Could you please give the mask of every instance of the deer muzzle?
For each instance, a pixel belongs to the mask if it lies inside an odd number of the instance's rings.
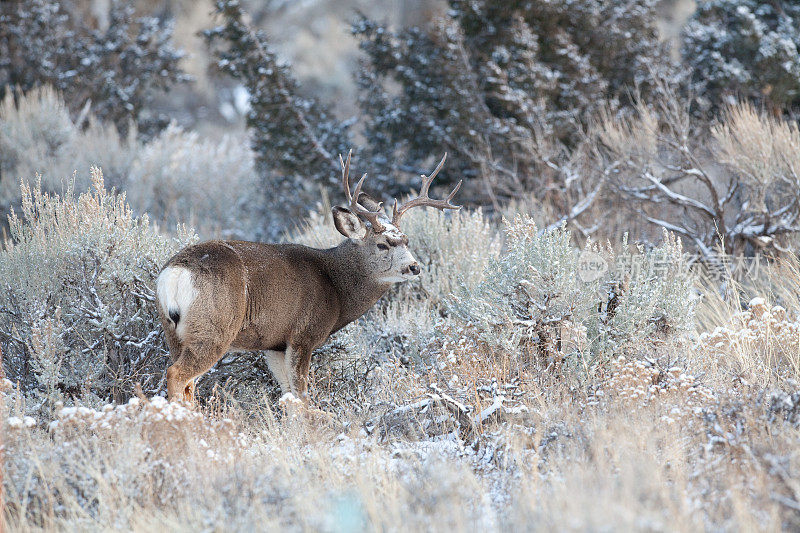
[[[418,263],[417,264],[416,262],[411,264],[404,269],[403,274],[419,275],[421,273],[421,269]]]

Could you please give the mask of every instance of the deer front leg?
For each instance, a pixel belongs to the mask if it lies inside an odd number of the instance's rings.
[[[307,383],[312,350],[304,346],[288,346],[285,354],[286,358],[285,362],[287,367],[289,384],[291,392],[297,397],[303,401],[307,401]]]
[[[291,389],[288,370],[288,366],[286,362],[286,354],[283,352],[270,350],[266,352],[268,368],[280,385],[282,395],[283,394],[291,393]]]

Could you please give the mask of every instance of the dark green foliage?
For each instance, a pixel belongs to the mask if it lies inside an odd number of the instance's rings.
[[[685,29],[683,40],[683,55],[692,68],[696,91],[714,107],[733,102],[736,97],[749,98],[778,110],[800,110],[800,6],[800,2],[780,0],[766,2],[751,0],[713,0],[698,2],[697,10]]]
[[[290,188],[307,186],[311,183],[338,183],[336,176],[340,170],[338,155],[349,150],[348,124],[338,121],[319,103],[301,96],[289,66],[281,62],[269,48],[264,34],[253,29],[244,21],[241,7],[237,0],[220,0],[215,3],[217,15],[223,20],[220,26],[204,32],[218,59],[218,67],[244,84],[250,95],[250,109],[247,115],[247,123],[251,131],[252,145],[261,174],[275,173],[292,176],[292,180],[275,180],[275,184],[289,182]]]
[[[652,79],[673,79],[677,73],[666,46],[658,40],[655,0],[603,2],[598,0],[506,2],[451,0],[448,15],[436,28],[425,30],[413,28],[392,32],[384,26],[361,17],[353,26],[366,56],[360,76],[361,104],[365,113],[366,131],[377,163],[383,163],[385,172],[395,158],[417,164],[435,152],[447,151],[453,154],[449,177],[489,176],[500,197],[517,188],[531,190],[542,186],[537,177],[543,159],[536,149],[543,137],[560,139],[567,146],[575,146],[588,118],[602,106],[628,106],[631,92],[650,93]]]
[[[130,120],[134,121],[142,133],[151,135],[167,124],[167,118],[153,115],[147,108],[148,100],[157,92],[187,79],[178,66],[182,54],[171,45],[172,29],[170,23],[151,17],[134,18],[134,9],[128,3],[116,2],[111,6],[108,30],[95,29],[84,23],[76,14],[66,12],[59,3],[48,0],[0,2],[0,96],[9,89],[25,92],[34,87],[49,84],[61,91],[74,113],[80,110],[90,101],[93,114],[102,120],[114,122],[120,131],[127,132]]]

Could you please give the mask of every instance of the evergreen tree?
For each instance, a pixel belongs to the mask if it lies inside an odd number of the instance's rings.
[[[736,97],[746,97],[765,104],[776,110],[780,109],[797,111],[800,106],[800,5],[797,1],[777,0],[766,2],[755,0],[713,0],[697,2],[697,10],[683,32],[683,56],[692,68],[696,91],[716,107],[723,103],[732,103]]]
[[[542,163],[535,147],[543,137],[560,139],[567,146],[574,146],[588,118],[604,106],[615,108],[629,105],[634,91],[645,95],[655,89],[651,79],[675,79],[677,69],[669,55],[668,46],[658,39],[656,1],[544,0],[494,2],[490,0],[450,0],[447,17],[431,30],[412,28],[394,32],[382,25],[362,17],[353,28],[366,55],[360,75],[361,99],[367,134],[376,161],[387,171],[392,160],[403,157],[406,163],[419,162],[438,149],[456,154],[449,176],[493,176],[495,193],[502,195],[518,184],[529,190],[536,187],[536,167]]]
[[[219,68],[242,82],[249,93],[250,108],[247,114],[247,124],[251,132],[252,143],[261,175],[280,174],[292,177],[293,186],[306,187],[314,183],[337,184],[340,170],[338,154],[346,153],[350,146],[347,124],[336,120],[321,104],[300,95],[298,83],[293,76],[289,65],[281,61],[270,49],[265,34],[248,26],[238,0],[218,0],[215,5],[223,24],[204,32],[218,59]]]
[[[137,124],[140,132],[149,135],[164,127],[169,119],[154,114],[147,107],[148,100],[156,93],[188,79],[178,65],[183,54],[171,46],[172,29],[171,22],[149,17],[134,18],[134,9],[128,3],[112,2],[109,25],[105,31],[91,27],[57,2],[49,0],[0,1],[0,98],[9,90],[27,91],[36,86],[51,85],[60,91],[75,114],[89,102],[94,115],[103,120],[114,122],[120,131],[127,132],[130,120]]]

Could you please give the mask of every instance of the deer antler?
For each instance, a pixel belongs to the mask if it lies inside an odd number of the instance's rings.
[[[443,157],[430,176],[421,175],[423,183],[418,197],[410,200],[398,208],[398,204],[396,198],[393,208],[392,224],[399,227],[399,222],[404,213],[413,207],[422,206],[428,206],[443,210],[448,209],[452,209],[456,210],[462,207],[450,203],[462,185],[462,181],[460,181],[448,196],[443,200],[435,200],[430,198],[428,194],[430,185],[443,166],[447,156],[446,152]]]
[[[361,193],[362,186],[367,176],[365,172],[357,184],[353,195],[351,195],[349,180],[349,174],[352,151],[350,149],[346,161],[342,160],[341,154],[339,155],[340,163],[342,167],[342,179],[343,185],[350,210],[363,217],[371,223],[372,229],[375,233],[382,233],[387,229],[377,218],[384,213],[381,208],[382,203],[379,203],[376,211],[371,211],[365,208],[358,203],[358,199]]]

